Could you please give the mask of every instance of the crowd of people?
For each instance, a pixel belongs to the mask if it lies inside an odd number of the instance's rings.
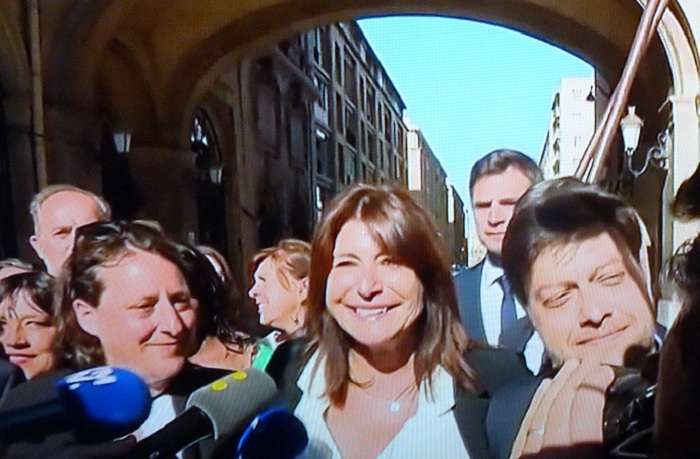
[[[156,221],[112,221],[109,204],[95,194],[69,185],[51,185],[36,195],[30,207],[35,233],[28,239],[44,266],[40,269],[16,259],[0,261],[0,340],[3,356],[19,373],[0,381],[0,417],[6,400],[16,400],[26,382],[106,364],[131,370],[145,382],[152,399],[149,417],[125,440],[85,446],[78,438],[2,444],[5,457],[34,457],[66,450],[65,457],[128,457],[136,441],[149,437],[182,413],[190,393],[233,371],[257,368],[273,376],[286,407],[304,424],[310,441],[305,457],[336,458],[393,458],[631,457],[696,457],[699,453],[696,386],[698,376],[694,327],[700,288],[700,241],[686,243],[670,263],[667,276],[675,280],[685,305],[665,344],[665,329],[656,323],[657,277],[649,260],[655,252],[639,214],[621,198],[571,177],[544,181],[536,163],[517,151],[496,149],[474,164],[469,185],[478,235],[488,252],[482,263],[452,275],[446,249],[431,217],[401,187],[353,184],[337,197],[316,228],[312,243],[289,238],[250,256],[248,296],[257,307],[259,322],[271,333],[255,337],[241,319],[243,296],[236,287],[226,257],[211,247],[193,245],[171,237]],[[231,457],[230,444],[204,441],[178,453],[178,457]],[[697,218],[696,193],[684,192],[674,204],[678,216]],[[681,190],[699,186],[700,172]]]

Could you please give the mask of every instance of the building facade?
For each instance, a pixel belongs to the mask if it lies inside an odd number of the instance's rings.
[[[406,107],[399,93],[356,22],[351,21],[333,24],[312,30],[305,35],[309,48],[309,75],[318,92],[318,97],[313,107],[313,123],[314,165],[313,178],[314,202],[318,217],[330,198],[348,184],[358,182],[379,184],[384,183],[397,183],[405,186],[407,182],[406,137],[406,127],[403,121],[403,114]]]
[[[408,170],[407,186],[414,200],[426,210],[433,218],[440,233],[446,244],[453,265],[462,265],[466,264],[467,255],[465,229],[465,218],[464,202],[453,186],[449,185],[447,179],[447,174],[419,127],[414,124],[409,118],[405,117],[405,121],[407,129],[407,148]]]
[[[447,175],[439,160],[436,156],[419,127],[415,126],[407,117],[406,122],[407,128],[408,188],[415,201],[421,205],[433,218],[444,240],[449,241],[451,232],[448,220],[448,190],[446,181]]]
[[[554,96],[551,108],[551,118],[539,160],[539,164],[546,179],[562,176],[573,175],[595,129],[596,118],[595,107],[595,78],[581,77],[579,78],[562,78],[559,89]]]
[[[223,2],[219,0],[3,0],[0,7],[0,256],[30,256],[26,240],[32,229],[27,207],[33,193],[49,183],[71,183],[106,195],[123,197],[117,206],[120,215],[160,219],[171,232],[203,241],[224,237],[213,230],[203,238],[201,227],[216,217],[200,218],[202,204],[217,204],[209,195],[224,201],[228,258],[242,264],[238,254],[246,255],[260,243],[261,209],[273,209],[276,203],[263,206],[252,197],[249,185],[266,173],[277,189],[277,201],[286,203],[311,194],[310,215],[326,197],[322,192],[342,186],[335,178],[353,173],[363,177],[371,168],[362,169],[360,114],[347,128],[357,126],[355,138],[340,139],[356,156],[347,158],[344,144],[341,171],[336,138],[328,140],[332,158],[332,173],[316,174],[317,165],[314,102],[308,83],[310,62],[300,53],[298,65],[287,66],[274,56],[265,60],[281,40],[292,40],[314,28],[365,17],[401,14],[444,14],[508,27],[557,46],[589,62],[596,70],[596,106],[600,116],[621,75],[646,2],[635,0],[604,1],[496,0],[481,3],[460,0],[307,2],[300,0],[270,0],[266,2]],[[700,1],[676,0],[670,3],[641,63],[628,101],[645,121],[640,144],[648,148],[662,132],[669,134],[669,169],[663,173],[648,172],[626,186],[628,196],[641,211],[663,260],[686,239],[697,234],[698,224],[672,220],[667,211],[671,197],[700,161],[700,126],[697,101],[700,94]],[[287,68],[297,82],[280,80],[279,74],[260,85],[261,99],[274,100],[276,111],[258,112],[255,124],[251,117],[250,79],[266,68]],[[197,117],[208,118],[219,147],[214,151],[192,132]],[[286,215],[265,234],[296,234],[294,216]],[[288,133],[287,120],[307,120],[306,139]],[[113,133],[131,132],[131,148],[123,152],[114,147]],[[251,135],[256,128],[265,139],[259,141],[274,157],[259,157]],[[259,172],[268,167],[275,169],[291,168],[282,174],[298,184],[281,186],[277,182],[280,172]],[[334,106],[336,95],[328,91],[328,117],[341,116]],[[298,146],[305,139],[308,167],[303,171]],[[330,50],[329,77],[336,64],[345,66]],[[362,50],[349,47],[348,55],[360,62]],[[618,180],[613,160],[606,184]],[[611,159],[624,157],[621,145],[614,146]],[[277,142],[285,149],[273,153],[269,141]],[[331,182],[317,189],[322,174]],[[352,36],[352,32],[340,31],[337,36]],[[270,118],[275,124],[262,126]],[[300,116],[305,103],[306,117]]]

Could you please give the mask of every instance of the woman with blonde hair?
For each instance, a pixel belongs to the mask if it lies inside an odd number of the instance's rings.
[[[261,324],[275,328],[287,336],[291,336],[300,330],[303,326],[308,298],[308,278],[311,248],[309,243],[295,239],[283,239],[275,246],[261,250],[253,257],[250,268],[254,282],[248,293],[257,305]]]
[[[288,339],[302,334],[308,301],[308,276],[310,264],[311,246],[307,242],[295,239],[283,239],[275,246],[261,250],[253,257],[249,266],[254,282],[248,293],[257,305],[260,324],[274,328],[272,332],[257,342],[255,346],[253,368],[264,369],[278,345]]]

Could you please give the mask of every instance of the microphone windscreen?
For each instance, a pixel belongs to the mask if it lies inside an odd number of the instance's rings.
[[[238,458],[243,459],[294,459],[304,452],[309,442],[308,434],[302,422],[293,414],[282,408],[273,408],[255,417],[240,439],[238,446]]]
[[[103,366],[85,370],[69,375],[57,382],[57,386],[68,412],[77,422],[76,432],[81,436],[108,438],[125,435],[135,430],[143,423],[150,413],[151,397],[147,385],[135,374],[125,369]]]
[[[137,429],[145,420],[150,412],[151,398],[146,384],[130,371],[108,367],[98,367],[67,375],[63,372],[43,375],[19,385],[8,392],[0,407],[0,437],[11,440],[29,438],[40,439],[49,434],[71,430],[80,441],[105,441],[126,435]]]
[[[277,388],[272,378],[262,371],[250,368],[244,371],[238,371],[216,381],[193,392],[187,402],[186,408],[196,407],[205,413],[211,420],[213,427],[213,438],[216,439],[234,432],[268,406],[275,398],[277,394]]]

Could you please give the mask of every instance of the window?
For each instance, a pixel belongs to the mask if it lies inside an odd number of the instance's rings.
[[[223,183],[223,171],[221,154],[215,130],[209,115],[204,110],[200,109],[193,120],[192,130],[190,135],[191,149],[195,154],[195,163],[197,171],[197,187],[196,194],[198,229],[196,240],[200,243],[210,245],[225,253],[227,241],[226,228],[226,201]]]
[[[348,57],[349,54],[346,50],[346,58],[344,64],[344,73],[343,78],[344,86],[344,90],[348,97],[351,102],[355,105],[357,105],[357,79],[355,71],[355,63],[352,58]]]
[[[320,129],[316,129],[315,135],[316,157],[316,172],[319,174],[330,178],[332,174],[331,167],[331,162],[332,158],[330,148],[330,143],[329,134]]]
[[[320,97],[320,99],[317,103],[322,109],[327,110],[328,108],[328,87],[326,82],[322,78],[317,75],[313,75],[313,81],[314,85],[318,88]]]
[[[345,155],[345,176],[344,183],[349,184],[355,182],[356,176],[356,164],[355,155],[351,153],[347,152]]]
[[[344,103],[341,95],[336,93],[335,110],[335,127],[337,131],[341,131],[343,129],[344,125],[343,117],[344,113]]]
[[[335,78],[337,82],[342,82],[342,54],[340,46],[336,42],[334,49],[335,74]]]
[[[191,150],[197,155],[196,164],[198,168],[207,170],[213,167],[217,167],[221,161],[220,151],[214,128],[210,119],[206,112],[200,109],[194,119],[192,129],[190,136]]]
[[[317,221],[321,220],[323,212],[327,205],[329,198],[330,193],[327,189],[320,186],[316,186],[315,191],[315,199],[316,217]]]
[[[337,144],[337,152],[336,156],[338,167],[338,179],[343,181],[345,184],[346,168],[344,150],[343,145]]]
[[[311,31],[310,35],[312,52],[314,61],[319,64],[322,64],[322,29],[318,28]]]
[[[374,164],[377,160],[376,155],[376,137],[373,131],[368,130],[367,150],[370,162]]]
[[[366,99],[365,82],[365,78],[361,76],[360,81],[360,94],[361,102],[358,108],[361,110],[366,112]]]
[[[357,149],[357,121],[356,114],[354,110],[350,105],[346,105],[345,110],[345,136],[348,143]]]
[[[391,140],[391,116],[389,111],[385,106],[384,109],[384,122],[383,126],[384,136],[387,140]]]
[[[375,103],[376,93],[373,87],[368,85],[367,92],[366,100],[365,111],[367,118],[370,122],[370,123],[374,124],[375,120]]]

